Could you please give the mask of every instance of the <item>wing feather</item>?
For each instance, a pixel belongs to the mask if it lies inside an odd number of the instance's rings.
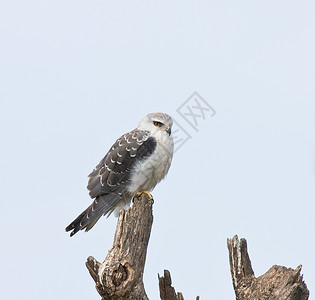
[[[121,186],[127,184],[130,180],[132,167],[141,159],[153,153],[156,146],[156,142],[155,138],[149,136],[148,132],[136,129],[122,136],[117,140],[106,155],[89,175],[88,189],[91,197],[94,198],[100,195],[114,192],[121,188]]]
[[[71,237],[80,230],[85,229],[87,231],[91,229],[102,215],[110,212],[113,206],[120,198],[118,194],[111,194],[107,195],[102,195],[96,198],[91,205],[78,216],[71,224],[66,227],[66,231],[72,231],[70,235]]]
[[[132,168],[138,161],[152,154],[156,147],[157,143],[154,137],[150,137],[149,132],[136,129],[122,136],[117,140],[105,156],[89,175],[88,188],[90,196],[94,199],[93,203],[74,220],[66,229],[66,231],[72,231],[70,235],[71,237],[77,232],[85,228],[87,230],[91,229],[102,215],[110,214],[115,208],[119,201],[126,201],[133,196],[128,194],[127,186],[131,180]]]

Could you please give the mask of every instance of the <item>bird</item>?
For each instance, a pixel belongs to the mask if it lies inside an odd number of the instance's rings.
[[[81,230],[89,231],[103,215],[109,216],[113,211],[117,215],[120,210],[129,206],[133,198],[142,193],[147,193],[152,200],[150,192],[165,177],[169,170],[173,158],[174,146],[172,135],[171,133],[173,122],[172,118],[167,114],[159,112],[146,115],[139,123],[137,128],[119,137],[104,157],[88,176],[88,183],[87,187],[90,196],[93,200],[92,204],[86,209],[71,223],[66,228],[66,232],[71,231],[70,236],[72,236]]]

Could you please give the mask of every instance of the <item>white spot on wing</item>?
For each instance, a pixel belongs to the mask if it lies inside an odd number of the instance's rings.
[[[105,164],[105,168],[109,171],[111,172],[112,170],[108,167],[106,163]]]

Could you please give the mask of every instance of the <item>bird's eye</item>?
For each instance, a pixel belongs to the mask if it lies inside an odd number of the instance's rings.
[[[160,127],[164,124],[158,121],[153,121],[154,126],[159,127]]]

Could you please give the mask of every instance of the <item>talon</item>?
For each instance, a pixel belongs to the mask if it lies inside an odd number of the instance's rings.
[[[143,193],[147,195],[151,201],[152,199],[153,201],[153,198],[151,194],[147,191],[143,191],[141,192],[137,192],[136,195],[138,197],[140,197]]]

